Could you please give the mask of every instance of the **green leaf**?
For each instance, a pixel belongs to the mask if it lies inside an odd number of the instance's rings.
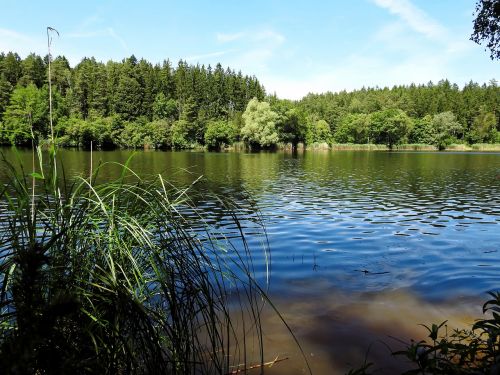
[[[31,175],[30,176],[36,179],[38,179],[43,180],[44,178],[44,176],[37,172],[33,172],[29,174]]]

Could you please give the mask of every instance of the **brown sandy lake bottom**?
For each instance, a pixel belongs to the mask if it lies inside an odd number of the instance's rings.
[[[461,298],[438,302],[427,302],[406,291],[400,290],[346,295],[339,291],[332,290],[327,295],[310,298],[305,297],[294,300],[283,300],[276,298],[275,303],[299,341],[313,374],[344,374],[352,369],[359,368],[365,361],[371,363],[370,372],[382,374],[398,374],[413,367],[404,356],[392,356],[391,352],[404,349],[412,339],[417,341],[427,338],[428,333],[422,324],[440,323],[447,319],[448,333],[454,328],[469,328],[476,318],[481,316],[481,300],[472,298]],[[304,374],[308,373],[304,357],[286,329],[275,314],[268,311],[265,315],[264,322],[266,361],[272,361],[277,358],[289,358],[266,369],[266,373],[277,374]]]

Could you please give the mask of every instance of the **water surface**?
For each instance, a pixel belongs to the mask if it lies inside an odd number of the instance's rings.
[[[186,185],[203,175],[197,188],[233,198],[240,203],[243,224],[247,226],[250,243],[255,245],[263,239],[250,227],[259,214],[264,219],[272,255],[272,267],[270,292],[311,350],[320,353],[313,359],[320,373],[363,357],[367,347],[378,335],[396,334],[389,321],[379,318],[398,311],[405,315],[408,328],[434,317],[450,318],[450,304],[456,316],[471,315],[478,298],[484,298],[484,292],[500,287],[500,153],[378,152],[349,151],[292,153],[243,153],[153,152],[137,152],[131,163],[132,168],[146,174],[162,173],[168,179]],[[63,149],[60,153],[67,174],[89,175],[90,153]],[[215,224],[231,233],[230,223],[211,198],[197,202]],[[100,161],[124,161],[131,155],[130,150],[93,153],[94,169]],[[117,175],[118,169],[108,168],[99,178],[106,179]],[[29,165],[32,153],[20,150],[20,157]],[[347,346],[357,354],[350,357],[339,349]],[[11,149],[2,149],[8,160],[15,160]],[[0,170],[0,181],[7,177],[4,165]],[[263,257],[257,257],[257,265],[263,271]],[[352,321],[359,321],[359,330],[354,333]],[[350,324],[350,335],[340,332]],[[411,335],[398,327],[402,337]]]

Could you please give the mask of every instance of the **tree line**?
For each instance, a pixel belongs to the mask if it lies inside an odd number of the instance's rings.
[[[217,64],[215,68],[189,64],[181,59],[175,68],[169,60],[154,65],[144,59],[138,60],[134,55],[119,62],[109,61],[105,64],[92,58],[85,58],[72,69],[64,56],[59,56],[51,61],[51,70],[53,94],[54,120],[59,142],[64,145],[77,146],[88,146],[92,140],[97,147],[189,147],[196,143],[204,144],[205,131],[210,122],[238,121],[249,100],[254,97],[263,100],[265,96],[264,88],[256,77],[243,74]],[[1,139],[2,143],[30,144],[33,135],[36,139],[48,138],[48,56],[42,57],[32,53],[22,60],[17,53],[0,54],[0,105]]]
[[[462,88],[445,80],[434,83],[377,88],[365,88],[349,92],[310,94],[298,101],[280,99],[275,95],[267,95],[263,86],[256,77],[241,74],[217,64],[215,68],[189,64],[181,59],[175,68],[169,60],[154,65],[144,59],[138,60],[133,55],[119,62],[100,63],[93,58],[85,58],[72,69],[64,56],[57,56],[51,63],[55,131],[60,145],[86,147],[112,148],[116,147],[189,148],[200,146],[217,149],[241,140],[253,149],[270,148],[288,144],[294,147],[301,143],[307,145],[340,143],[385,144],[390,147],[403,143],[430,144],[442,149],[451,143],[499,143],[500,89],[496,81],[481,85],[471,81]],[[0,142],[6,144],[30,145],[32,138],[42,141],[48,137],[48,58],[32,54],[22,59],[14,52],[0,55]]]
[[[365,88],[351,92],[343,91],[337,93],[309,94],[297,103],[289,103],[272,98],[271,107],[278,113],[282,114],[293,109],[301,119],[298,123],[306,124],[295,134],[300,134],[300,139],[293,140],[309,143],[320,142],[332,143],[385,144],[391,147],[397,144],[405,143],[434,145],[441,149],[452,143],[500,143],[499,123],[500,109],[500,88],[496,80],[492,79],[488,84],[480,85],[471,81],[461,88],[447,80],[418,85],[415,84],[381,88]]]

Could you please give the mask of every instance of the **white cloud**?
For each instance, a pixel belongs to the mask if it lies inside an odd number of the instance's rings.
[[[106,28],[95,30],[82,30],[68,33],[64,36],[71,39],[78,39],[97,38],[108,37],[116,41],[125,51],[130,50],[125,40],[111,27],[106,27]]]
[[[42,37],[33,37],[13,30],[0,28],[0,51],[7,52],[11,51],[13,52],[17,52],[21,57],[26,56],[30,53],[36,53],[42,55],[46,54],[46,40]]]
[[[278,52],[283,53],[283,45],[287,39],[282,34],[270,28],[257,28],[250,30],[246,30],[229,33],[216,33],[216,41],[222,43],[227,43],[231,42],[237,48],[221,53],[216,53],[199,56],[202,57],[216,57],[226,55],[223,63],[237,70],[241,70],[248,74],[254,74],[258,75],[269,70],[269,64],[275,61]]]
[[[376,5],[383,8],[388,9],[390,13],[398,15],[403,20],[415,31],[433,39],[441,39],[446,36],[447,30],[423,11],[408,0],[372,0]]]
[[[285,41],[285,37],[283,35],[272,30],[261,30],[252,34],[252,40],[260,42],[264,41],[276,44],[281,44]]]
[[[217,33],[216,36],[217,41],[223,43],[232,42],[240,39],[246,36],[246,33],[242,32],[238,32],[234,33]]]
[[[235,50],[228,50],[224,51],[219,51],[202,54],[189,56],[184,59],[188,62],[198,62],[215,57],[217,57],[222,56],[234,51]]]
[[[231,33],[216,33],[216,40],[221,43],[225,43],[239,41],[242,43],[251,43],[260,42],[280,44],[285,41],[285,37],[281,34],[271,29],[259,29],[251,31],[243,31]]]
[[[394,61],[390,61],[384,56],[362,51],[361,53],[351,55],[337,61],[333,64],[325,66],[315,65],[309,69],[310,74],[294,77],[276,74],[267,74],[259,75],[259,78],[270,94],[276,92],[280,98],[299,99],[311,92],[320,93],[329,91],[336,92],[343,90],[349,91],[366,87],[379,87],[417,83],[426,83],[430,80],[436,81],[448,77],[450,72],[449,65],[449,55],[436,55],[426,51],[413,53]]]
[[[124,39],[116,33],[114,29],[112,27],[108,27],[106,30],[109,36],[113,38],[115,40],[121,45],[123,49],[128,50],[129,50],[128,46]]]

